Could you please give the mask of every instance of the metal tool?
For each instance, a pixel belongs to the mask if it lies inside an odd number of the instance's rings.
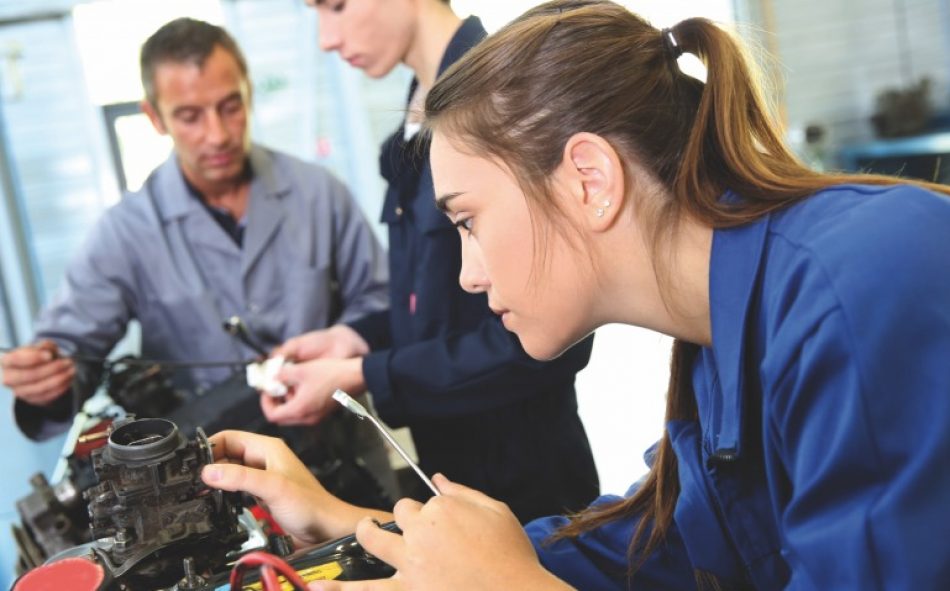
[[[393,437],[386,427],[381,424],[366,408],[356,401],[345,392],[339,389],[333,393],[332,397],[345,408],[356,415],[360,419],[368,419],[380,432],[384,437],[433,492],[438,497],[441,493],[432,482]]]
[[[269,353],[251,337],[247,326],[239,316],[234,315],[223,322],[223,329],[230,334],[252,349],[260,355],[265,358],[269,357]]]

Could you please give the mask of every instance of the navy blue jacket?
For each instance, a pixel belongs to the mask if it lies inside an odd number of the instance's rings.
[[[550,517],[528,525],[544,566],[580,589],[693,589],[693,569],[713,574],[729,588],[788,589],[950,589],[950,425],[950,199],[911,187],[841,186],[825,190],[788,209],[742,227],[715,231],[711,260],[710,293],[713,346],[697,350],[692,370],[699,421],[676,421],[666,425],[678,460],[681,490],[674,514],[674,527],[666,543],[628,583],[626,550],[637,520],[621,520],[576,539],[546,546],[540,542],[565,520]]]
[[[485,294],[467,294],[459,285],[462,246],[456,229],[436,207],[427,147],[419,136],[405,142],[402,127],[383,144],[380,159],[382,175],[389,182],[381,220],[389,227],[390,309],[350,324],[367,340],[372,350],[363,363],[364,376],[379,415],[391,426],[410,426],[422,466],[428,472],[439,472],[507,501],[522,519],[545,514],[542,507],[582,508],[597,495],[598,481],[584,430],[577,415],[574,375],[588,363],[593,338],[587,339],[554,362],[540,363],[526,356],[517,339],[488,308]],[[486,35],[478,18],[466,19],[451,41],[440,65],[440,74]]]

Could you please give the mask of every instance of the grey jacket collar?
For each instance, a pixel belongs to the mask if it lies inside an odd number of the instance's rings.
[[[147,182],[155,198],[155,203],[162,221],[167,223],[176,218],[193,214],[197,211],[202,211],[200,204],[195,203],[189,194],[176,154],[172,153],[167,160],[154,171]],[[272,154],[262,146],[252,145],[249,154],[253,177],[250,194],[251,204],[257,199],[277,198],[290,190],[289,182],[275,174],[275,163]]]
[[[249,156],[253,177],[250,188],[243,253],[217,224],[210,215],[189,193],[177,158],[174,153],[149,177],[146,188],[151,192],[155,206],[163,224],[188,221],[198,226],[197,231],[191,232],[189,238],[195,242],[214,248],[231,252],[242,257],[242,272],[246,272],[254,263],[281,223],[285,215],[281,200],[291,189],[289,178],[279,174],[273,154],[263,147],[252,145]]]

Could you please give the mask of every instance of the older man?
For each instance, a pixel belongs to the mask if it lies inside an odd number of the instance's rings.
[[[347,189],[323,168],[251,143],[249,133],[251,89],[246,62],[237,44],[223,28],[192,19],[178,19],[163,26],[146,41],[141,52],[141,70],[146,99],[141,105],[157,131],[172,138],[175,152],[149,176],[143,187],[106,212],[67,271],[63,288],[37,321],[35,342],[2,357],[3,383],[14,392],[17,422],[26,435],[40,440],[64,429],[73,412],[67,393],[77,370],[72,354],[105,356],[123,335],[130,320],[138,320],[142,328],[142,353],[144,357],[178,361],[211,361],[247,358],[252,351],[222,329],[222,320],[238,314],[261,345],[270,348],[304,332],[352,320],[387,307],[386,256]],[[233,369],[222,367],[196,367],[177,374],[179,384],[197,391],[208,389],[228,378]]]

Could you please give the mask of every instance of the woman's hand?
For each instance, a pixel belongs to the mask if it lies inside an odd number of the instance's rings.
[[[211,487],[229,491],[243,491],[258,498],[282,528],[299,542],[310,544],[351,534],[360,520],[367,516],[386,521],[393,519],[390,514],[351,505],[330,494],[281,439],[240,431],[223,431],[210,438],[216,463],[205,466],[202,472],[202,480]]]
[[[571,588],[543,569],[531,544],[517,520],[506,505],[472,489],[451,482],[443,476],[437,475],[432,479],[443,495],[431,499],[423,505],[404,498],[395,507],[395,520],[404,533],[400,535],[381,529],[369,519],[361,520],[356,530],[358,540],[366,550],[397,569],[397,574],[389,580],[346,583],[332,582],[311,583],[310,589],[325,591],[389,591],[404,589],[415,591],[481,589],[507,589],[530,590]]]

